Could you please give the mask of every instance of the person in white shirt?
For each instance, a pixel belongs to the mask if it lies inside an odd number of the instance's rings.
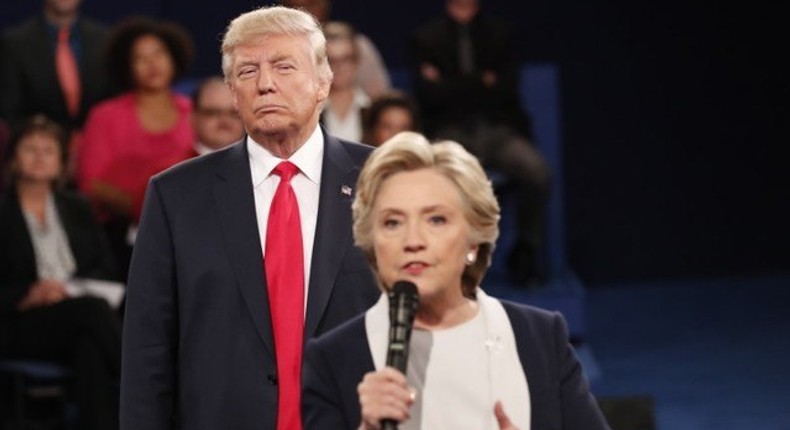
[[[363,115],[370,103],[370,99],[357,83],[357,76],[359,65],[359,51],[354,39],[354,30],[349,24],[341,22],[330,22],[324,25],[324,33],[327,40],[327,57],[334,76],[329,95],[322,113],[322,122],[329,132],[339,138],[354,141],[360,141],[363,133]]]

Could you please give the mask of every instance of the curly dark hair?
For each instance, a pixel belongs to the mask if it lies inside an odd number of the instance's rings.
[[[421,131],[420,111],[417,104],[409,94],[398,90],[390,90],[373,99],[369,107],[363,113],[362,119],[363,133],[363,142],[370,144],[373,141],[372,134],[383,113],[388,109],[394,107],[402,108],[408,112],[413,120],[412,125],[413,131]]]
[[[161,40],[166,47],[173,61],[174,67],[173,82],[184,76],[193,57],[193,45],[191,37],[185,29],[176,23],[167,21],[157,21],[147,17],[132,17],[116,24],[108,41],[106,49],[106,61],[108,72],[117,90],[124,91],[134,88],[135,84],[131,64],[131,54],[134,43],[142,36],[151,35]]]

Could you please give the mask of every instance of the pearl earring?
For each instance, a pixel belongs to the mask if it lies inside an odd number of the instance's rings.
[[[466,256],[466,264],[468,265],[472,265],[476,260],[476,254],[474,251],[470,251]]]

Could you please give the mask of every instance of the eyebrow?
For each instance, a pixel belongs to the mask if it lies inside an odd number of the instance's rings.
[[[446,205],[440,204],[434,204],[436,205],[431,205],[420,209],[420,213],[424,214],[425,213],[429,213],[438,211],[446,208]],[[403,210],[398,208],[388,207],[380,209],[380,213],[388,213],[403,214],[406,212]]]
[[[235,62],[234,66],[234,70],[238,68],[251,65],[253,66],[257,66],[257,61],[251,58],[240,58]]]
[[[275,63],[286,60],[296,61],[296,57],[290,54],[280,53],[278,54],[274,54],[268,61],[271,65],[271,63]]]

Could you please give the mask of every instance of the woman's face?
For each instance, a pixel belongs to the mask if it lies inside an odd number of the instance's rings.
[[[393,106],[385,109],[380,113],[378,120],[374,126],[373,131],[373,140],[372,145],[379,146],[393,136],[403,131],[408,131],[413,130],[413,120],[409,111],[403,107],[397,106]]]
[[[162,90],[170,87],[174,77],[175,69],[172,57],[164,42],[159,38],[153,35],[142,35],[134,42],[131,53],[131,63],[133,79],[137,89],[142,90]]]
[[[417,285],[421,302],[439,303],[450,303],[462,297],[461,276],[466,266],[467,253],[477,248],[470,244],[469,237],[470,226],[463,213],[461,195],[455,184],[435,169],[422,169],[414,171],[397,173],[382,182],[372,210],[372,237],[378,272],[385,286],[389,289],[397,280],[411,281]]]
[[[61,149],[56,138],[46,133],[36,132],[27,136],[23,137],[16,149],[14,160],[14,167],[18,180],[29,182],[51,182],[58,178],[62,171]]]
[[[358,66],[355,54],[354,40],[344,39],[327,41],[326,47],[327,59],[333,72],[332,90],[344,90],[354,87],[356,81]]]

